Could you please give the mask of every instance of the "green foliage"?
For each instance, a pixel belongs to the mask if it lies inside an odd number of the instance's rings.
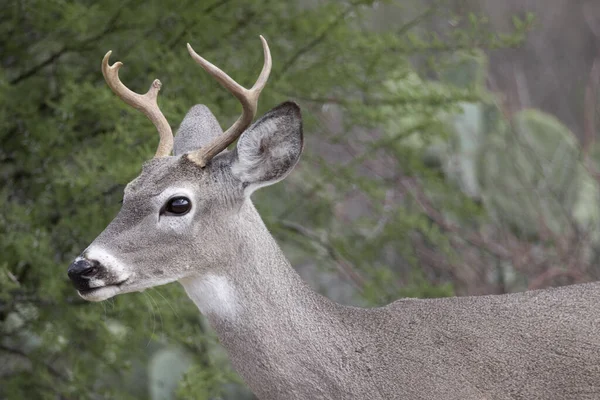
[[[447,212],[457,217],[483,213],[422,160],[431,143],[444,144],[449,133],[443,129],[448,115],[481,98],[481,75],[474,66],[475,84],[465,84],[465,78],[448,73],[450,66],[464,63],[463,51],[477,47],[492,48],[517,45],[532,22],[522,21],[516,32],[501,36],[488,31],[485,18],[452,16],[463,28],[435,36],[425,26],[437,12],[450,12],[449,6],[440,1],[414,19],[399,20],[389,28],[367,26],[375,3],[367,1],[341,2],[214,1],[206,3],[183,1],[103,1],[51,2],[35,0],[5,2],[0,24],[0,263],[0,397],[10,399],[50,399],[147,398],[174,395],[150,388],[168,380],[155,370],[160,353],[179,345],[191,364],[176,392],[180,398],[240,398],[245,391],[199,314],[177,284],[119,298],[100,304],[87,304],[78,298],[66,278],[67,264],[97,236],[118,211],[124,185],[139,173],[142,162],[152,156],[158,139],[150,122],[120,102],[106,86],[100,72],[100,60],[108,49],[114,50],[112,61],[122,60],[121,78],[131,89],[142,93],[156,76],[164,82],[159,101],[167,119],[176,125],[190,106],[200,102],[207,104],[224,126],[236,119],[238,103],[189,59],[184,44],[189,41],[199,52],[245,85],[255,79],[263,59],[258,34],[267,37],[275,61],[271,79],[261,98],[259,114],[290,97],[300,101],[304,109],[308,150],[300,169],[286,182],[255,197],[265,219],[295,260],[321,261],[324,271],[339,271],[340,265],[351,265],[364,281],[356,302],[375,305],[402,296],[451,296],[453,285],[439,278],[432,283],[421,270],[411,240],[415,234],[428,245],[454,257],[446,234],[434,226],[411,196],[401,203],[394,200],[397,174],[366,174],[370,162],[389,158],[388,169],[422,181],[434,193]],[[323,141],[334,147],[349,142],[361,151],[346,163],[325,162],[318,150]],[[326,107],[336,107],[347,124],[338,138],[321,123]],[[346,214],[347,201],[358,196],[365,213]],[[363,129],[384,128],[365,140],[349,126]],[[184,371],[187,366],[170,360],[159,369]],[[302,229],[293,230],[281,221],[300,223]],[[408,57],[422,55],[428,59],[415,61]]]
[[[252,395],[248,390],[238,387],[242,383],[239,377],[228,370],[223,370],[215,368],[209,368],[205,365],[194,365],[187,373],[181,382],[177,392],[178,398],[184,399],[188,399],[193,396],[193,398],[199,400],[222,399],[251,399]]]

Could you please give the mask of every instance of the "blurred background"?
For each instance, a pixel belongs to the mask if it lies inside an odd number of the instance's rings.
[[[210,0],[4,1],[0,20],[0,399],[253,399],[233,370],[209,326],[177,283],[93,305],[79,299],[65,276],[69,263],[102,231],[119,209],[124,186],[140,172],[142,163],[153,155],[159,137],[149,121],[115,97],[103,80],[99,63],[107,50],[113,49],[112,61],[122,60],[121,80],[135,91],[144,92],[155,77],[164,82],[159,102],[174,130],[192,104],[206,103],[226,128],[239,114],[238,102],[211,79],[187,56],[186,42],[245,86],[253,82],[263,64],[259,33],[269,40],[274,62],[272,77],[261,97],[259,114],[290,98],[303,107],[306,146],[301,163],[285,182],[255,193],[254,202],[296,269],[315,289],[344,304],[378,306],[401,297],[431,297],[497,294],[598,280],[600,273],[600,146],[598,142],[598,87],[600,83],[600,2],[593,0],[438,0],[339,1]]]

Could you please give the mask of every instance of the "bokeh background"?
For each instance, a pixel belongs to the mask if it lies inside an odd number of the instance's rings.
[[[253,399],[230,365],[211,329],[177,283],[93,305],[79,299],[65,276],[68,265],[103,229],[119,209],[124,185],[140,172],[141,164],[152,156],[159,138],[150,122],[116,98],[103,81],[99,63],[107,50],[113,49],[113,61],[122,60],[121,79],[132,89],[143,93],[155,77],[163,81],[159,103],[174,129],[192,104],[206,103],[226,128],[239,114],[238,103],[187,56],[186,42],[241,83],[251,85],[263,65],[259,33],[268,39],[275,64],[270,81],[261,98],[259,114],[290,98],[301,104],[305,121],[306,150],[296,171],[285,182],[258,192],[253,198],[265,221],[300,274],[317,290],[340,302],[365,306],[381,305],[400,297],[430,297],[496,294],[597,280],[600,272],[600,147],[598,143],[598,88],[600,81],[600,2],[593,0],[394,0],[379,1],[171,0],[66,1],[4,0],[0,17],[0,399]]]

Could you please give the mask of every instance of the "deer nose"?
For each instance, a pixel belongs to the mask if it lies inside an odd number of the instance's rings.
[[[72,263],[69,267],[67,272],[69,277],[73,282],[77,289],[84,289],[88,288],[88,281],[92,278],[97,275],[100,269],[100,263],[94,260],[90,260],[83,258],[79,258]]]

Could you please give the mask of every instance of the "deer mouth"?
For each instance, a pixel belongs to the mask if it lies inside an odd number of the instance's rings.
[[[102,301],[112,297],[121,292],[122,286],[126,283],[128,279],[122,281],[115,284],[107,285],[84,289],[79,289],[78,293],[84,300],[91,301]]]

